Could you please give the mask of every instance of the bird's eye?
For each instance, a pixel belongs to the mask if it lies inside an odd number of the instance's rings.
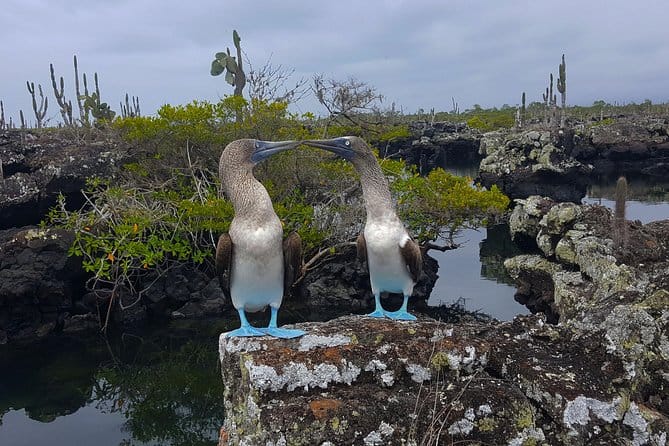
[[[350,146],[350,141],[346,140],[345,143],[346,146]]]

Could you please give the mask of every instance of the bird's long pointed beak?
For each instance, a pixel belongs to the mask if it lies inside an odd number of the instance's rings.
[[[251,159],[255,164],[273,155],[283,151],[292,149],[298,146],[301,142],[297,141],[269,141],[255,140],[254,145],[255,149],[251,157]]]
[[[350,160],[352,159],[355,153],[352,149],[350,140],[346,138],[342,137],[341,138],[314,140],[306,140],[301,142],[303,144],[323,149],[331,152],[345,159]]]

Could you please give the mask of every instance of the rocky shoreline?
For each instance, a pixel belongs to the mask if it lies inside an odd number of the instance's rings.
[[[451,439],[530,444],[666,444],[669,427],[669,222],[624,222],[625,243],[621,244],[612,214],[603,207],[578,205],[589,176],[622,166],[649,175],[669,174],[669,140],[666,121],[646,120],[632,123],[620,122],[562,133],[534,130],[481,134],[458,125],[413,125],[411,138],[395,140],[382,147],[382,155],[403,157],[427,170],[447,159],[483,158],[478,179],[487,185],[496,184],[517,200],[509,221],[513,239],[528,252],[504,262],[518,287],[517,299],[539,314],[505,322],[474,320],[450,324],[423,317],[414,325],[346,316],[327,322],[301,323],[310,333],[310,343],[265,339],[238,342],[221,339],[222,374],[229,384],[223,401],[228,412],[222,438],[235,445],[251,435],[255,444],[282,444],[295,437],[295,444],[354,442],[381,444],[447,432]],[[0,343],[27,342],[58,332],[80,333],[99,329],[101,300],[85,292],[86,276],[75,259],[66,255],[73,236],[65,231],[35,227],[61,191],[75,204],[86,179],[92,175],[113,176],[120,165],[132,161],[132,151],[106,143],[83,145],[34,138],[19,132],[0,133],[4,173],[0,181]],[[230,310],[210,269],[186,265],[160,281],[132,309],[111,314],[115,324],[141,323],[152,318],[190,318],[225,314]],[[352,311],[364,311],[373,302],[364,269],[354,259],[354,250],[344,250],[334,259],[308,274],[287,302],[315,313],[345,304]],[[427,299],[437,278],[437,263],[428,257],[416,301]],[[417,411],[419,395],[432,403]]]
[[[519,201],[510,220],[513,236],[533,244],[537,254],[522,254],[504,262],[519,287],[519,296],[540,315],[516,317],[513,322],[479,321],[443,323],[425,317],[411,324],[348,315],[328,322],[296,324],[309,334],[296,341],[280,341],[268,338],[243,340],[220,337],[220,351],[223,379],[228,384],[224,398],[226,413],[221,444],[409,444],[426,440],[490,442],[496,444],[521,444],[666,445],[669,421],[669,220],[643,225],[627,221],[628,245],[620,246],[610,236],[614,223],[610,211],[603,207],[556,202],[545,197],[535,196]]]
[[[86,330],[98,325],[98,313],[103,300],[84,293],[86,276],[66,254],[72,236],[61,231],[47,230],[44,234],[36,226],[61,193],[66,196],[68,205],[75,209],[84,201],[80,190],[91,176],[113,178],[123,164],[134,161],[132,148],[109,142],[77,143],[57,137],[57,133],[45,133],[39,138],[31,133],[14,130],[0,133],[1,158],[3,171],[0,187],[0,342],[35,339],[60,330]],[[378,144],[383,156],[401,157],[428,170],[447,162],[463,163],[481,159],[479,179],[485,185],[496,184],[511,197],[523,198],[536,193],[560,201],[579,201],[592,174],[610,169],[613,164],[639,162],[635,171],[669,175],[669,126],[665,120],[645,119],[631,121],[622,119],[607,125],[582,126],[567,133],[534,130],[481,133],[462,124],[415,122],[410,125],[411,136]],[[142,301],[129,310],[112,314],[115,323],[137,323],[148,318],[199,317],[218,314],[230,310],[210,269],[187,266],[159,280]],[[372,301],[364,268],[355,261],[353,252],[345,250],[329,262],[309,273],[294,293],[296,303],[312,313],[341,306],[341,301],[354,311],[364,311]],[[426,301],[437,278],[437,263],[428,256],[425,267],[426,274],[418,288],[418,302]],[[541,306],[530,304],[530,308],[541,311]]]
[[[487,133],[482,136],[480,147],[481,154],[485,157],[481,162],[478,181],[487,187],[495,184],[511,198],[526,198],[532,195],[546,196],[555,200],[579,203],[585,195],[587,185],[592,182],[592,176],[603,176],[624,173],[633,175],[638,174],[659,178],[669,178],[669,121],[665,119],[649,119],[620,119],[608,124],[585,126],[581,125],[567,131],[532,129],[521,131],[504,131]]]
[[[409,125],[411,136],[395,139],[388,142],[377,142],[382,157],[400,157],[417,166],[422,173],[446,164],[480,163],[479,175],[475,180],[487,187],[495,184],[510,198],[526,198],[532,195],[541,195],[560,201],[580,202],[593,176],[605,176],[622,172],[660,178],[669,178],[669,121],[665,118],[619,117],[614,120],[578,124],[566,130],[531,127],[482,133],[465,125],[443,122],[414,122]]]

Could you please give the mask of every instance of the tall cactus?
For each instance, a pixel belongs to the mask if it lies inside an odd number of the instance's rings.
[[[545,93],[542,93],[542,97],[544,106],[544,121],[548,124],[549,96],[549,88],[547,87],[546,86]]]
[[[525,92],[523,92],[521,98],[521,106],[517,108],[515,116],[515,123],[517,128],[522,128],[524,124],[526,108],[526,96]]]
[[[235,87],[234,96],[242,96],[242,91],[246,84],[246,76],[243,70],[241,49],[240,44],[241,40],[236,30],[233,30],[233,42],[236,49],[237,57],[231,56],[229,48],[226,48],[226,52],[219,52],[215,54],[215,58],[212,62],[210,72],[212,76],[217,76],[225,72],[225,78],[226,82]]]
[[[5,128],[5,127],[9,128],[5,120],[4,107],[2,100],[0,100],[0,130],[6,129]]]
[[[549,78],[549,87],[546,88],[545,94],[542,95],[543,97],[545,109],[545,119],[548,126],[550,126],[554,123],[555,119],[556,104],[557,98],[553,91],[553,83],[554,79],[552,73],[550,73]]]
[[[565,57],[563,53],[562,57],[562,61],[559,66],[559,76],[557,82],[557,88],[561,95],[561,110],[560,127],[564,128],[565,124],[566,114],[566,68]]]
[[[32,99],[32,105],[33,109],[36,119],[38,129],[41,129],[43,125],[43,121],[48,107],[48,99],[44,96],[41,84],[38,84],[38,89],[40,100],[38,105],[35,93],[35,86],[34,82],[27,81],[26,83],[28,91],[31,95]]]
[[[58,88],[54,72],[53,64],[50,64],[50,69],[52,85],[57,102],[60,108],[61,115],[63,119],[64,125],[72,127],[74,123],[72,116],[72,105],[71,101],[67,101],[64,96],[64,80],[61,75],[59,83],[60,88]]]
[[[79,120],[82,125],[89,125],[89,117],[90,109],[84,106],[84,102],[89,95],[88,91],[86,74],[83,72],[83,78],[84,94],[82,95],[80,91],[79,77],[78,68],[77,56],[75,54],[73,58],[74,59],[75,85],[75,91],[78,108],[80,117]]]
[[[127,92],[125,95],[125,104],[120,103],[121,109],[121,115],[123,118],[132,117],[136,117],[141,116],[139,101],[139,98],[135,96],[132,96],[132,106],[130,103],[129,96]]]
[[[628,238],[626,220],[626,203],[628,192],[628,185],[626,177],[622,176],[617,180],[615,192],[614,227],[613,234],[613,238],[616,245],[621,248],[625,248],[627,244]]]
[[[83,105],[87,112],[90,111],[91,115],[97,120],[113,120],[115,113],[107,103],[102,103],[100,93],[97,73],[94,73],[95,92],[86,96]]]

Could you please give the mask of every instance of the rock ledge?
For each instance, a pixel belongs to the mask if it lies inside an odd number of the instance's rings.
[[[567,330],[547,324],[538,316],[520,317],[509,323],[482,322],[447,324],[422,316],[417,322],[400,322],[355,316],[345,316],[328,322],[295,324],[309,333],[300,339],[280,340],[267,337],[238,339],[221,336],[219,345],[223,379],[226,384],[224,402],[226,414],[220,444],[248,445],[409,444],[461,441],[489,444],[608,444],[626,438],[624,444],[644,444],[643,439],[661,444],[669,425],[663,415],[634,400],[630,387],[632,383],[622,361],[598,343],[574,337]]]

